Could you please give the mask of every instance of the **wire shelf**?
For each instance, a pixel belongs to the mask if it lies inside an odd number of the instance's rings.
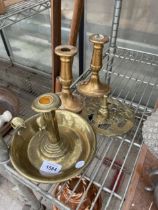
[[[16,23],[22,20],[35,15],[49,8],[50,8],[50,0],[24,0],[20,2],[11,6],[7,7],[7,10],[5,14],[4,15],[0,15],[0,29],[4,28],[8,26]]]
[[[107,138],[102,136],[97,136],[97,150],[94,158],[89,167],[85,170],[77,184],[80,183],[82,176],[90,181],[88,186],[86,192],[90,189],[91,184],[93,183],[98,187],[98,191],[90,209],[92,210],[99,195],[101,195],[103,203],[102,205],[102,209],[107,210],[116,210],[121,209],[129,186],[142,143],[141,129],[143,122],[153,109],[157,95],[158,89],[158,68],[157,64],[158,60],[158,56],[126,49],[118,48],[114,59],[109,57],[107,51],[105,54],[103,71],[101,73],[101,78],[105,80],[105,73],[108,73],[106,77],[112,87],[112,97],[113,97],[125,103],[134,108],[135,112],[135,125],[131,131],[124,135],[111,138]],[[41,84],[38,76],[36,85],[36,76],[30,76],[28,72],[25,71],[25,75],[22,74],[21,83],[22,87],[17,87],[10,81],[9,85],[18,95],[21,100],[21,115],[27,117],[33,114],[30,110],[30,103],[35,96],[50,90],[49,85],[43,85],[39,87],[37,84]],[[68,207],[60,202],[54,197],[52,196],[52,192],[56,189],[57,185],[39,185],[24,178],[15,171],[9,163],[6,167],[7,171],[14,177],[24,184],[40,194],[43,198],[43,202],[46,200],[61,209],[69,209]],[[90,70],[88,70],[72,85],[72,89],[75,90],[75,86],[79,81],[88,77]],[[85,193],[82,198],[76,210],[79,209],[84,199]],[[108,65],[112,65],[112,72],[108,72],[107,69]]]

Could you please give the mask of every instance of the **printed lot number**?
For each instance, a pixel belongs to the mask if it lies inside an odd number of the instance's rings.
[[[62,167],[60,164],[50,162],[46,160],[45,160],[41,166],[40,170],[47,173],[54,174],[58,174],[60,171]]]

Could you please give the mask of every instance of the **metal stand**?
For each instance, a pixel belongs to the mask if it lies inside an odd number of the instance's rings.
[[[36,197],[32,191],[32,190],[27,187],[16,180],[12,177],[11,176],[8,171],[5,170],[6,167],[5,167],[9,161],[9,150],[7,145],[4,141],[0,135],[0,173],[5,177],[6,177],[14,184],[18,187],[20,194],[22,194],[23,199],[26,203],[26,205],[24,205],[23,210],[43,210],[46,208],[39,202]]]
[[[109,63],[107,68],[112,78],[111,84],[113,88],[112,91],[111,96],[124,102],[134,107],[136,119],[135,125],[128,135],[124,136],[118,136],[115,138],[110,138],[98,137],[98,148],[94,159],[91,164],[92,164],[82,175],[82,177],[86,178],[91,181],[88,187],[87,187],[85,195],[93,182],[98,188],[98,191],[90,209],[94,209],[95,203],[102,192],[103,205],[105,210],[109,209],[113,209],[113,204],[118,210],[122,209],[135,167],[138,157],[142,142],[142,137],[141,128],[143,123],[147,116],[151,114],[155,101],[155,96],[158,91],[158,82],[155,76],[158,69],[158,55],[154,55],[150,53],[121,48],[116,48],[116,44],[122,0],[115,0],[115,9],[114,13],[111,37]],[[17,94],[21,100],[20,115],[27,118],[32,114],[28,108],[30,104],[30,100],[34,97],[34,92],[38,95],[47,91],[51,91],[48,82],[48,77],[46,81],[43,76],[41,81],[36,74],[32,75],[29,71],[24,70],[25,77],[21,74],[22,69],[16,71],[16,78],[15,75],[15,69],[10,69],[7,74],[3,76],[4,83],[10,86]],[[70,210],[66,205],[60,202],[52,193],[55,189],[55,186],[46,186],[50,189],[44,190],[42,186],[30,181],[26,179],[16,172],[10,164],[4,164],[2,167],[2,174],[9,179],[15,179],[30,189],[32,189],[40,194],[44,198],[60,209]],[[109,187],[109,177],[111,177],[113,173],[113,168],[117,160],[121,161],[118,169],[119,171],[112,187]],[[75,81],[71,88],[75,91],[76,84],[88,76],[90,71],[88,70]],[[30,78],[30,88],[24,87],[26,78]],[[123,180],[119,190],[116,190],[119,183],[120,177],[124,174]],[[109,155],[110,157],[110,162],[105,165],[105,161]],[[84,196],[83,196],[77,209],[81,206],[84,199]],[[16,79],[19,78],[21,82],[20,84],[16,84]],[[138,75],[138,70],[140,71],[143,75]],[[72,192],[69,199],[71,199],[73,194]],[[150,72],[149,76],[144,74]],[[8,75],[10,75],[10,80],[8,81]],[[41,86],[40,80],[43,84],[47,84]],[[116,60],[113,62],[114,55]],[[0,80],[2,83],[2,76]],[[128,66],[128,72],[127,69],[127,64]],[[35,204],[36,202],[33,197]],[[73,191],[75,191],[75,186]],[[26,196],[27,199],[30,198]],[[0,71],[2,73],[1,68]]]
[[[154,192],[154,201],[157,207],[158,207],[158,186],[157,182],[158,176],[158,169],[157,168],[155,169],[156,168],[150,170],[152,171],[149,172],[149,176],[150,176],[152,182],[152,186],[150,187],[146,187],[145,189],[147,190],[145,191]]]
[[[13,55],[9,40],[5,31],[5,29],[1,29],[0,32],[3,43],[7,54],[10,59],[10,60],[13,66]]]
[[[16,23],[22,20],[33,16],[49,8],[50,8],[50,0],[29,0],[25,1],[22,1],[16,4],[12,5],[8,7],[6,12],[5,14],[0,16],[0,29],[1,29]]]
[[[38,201],[36,197],[32,191],[32,190],[27,187],[24,185],[16,181],[17,184],[16,185],[23,196],[24,199],[26,203],[26,206],[25,204],[22,210],[43,210],[46,208],[39,202],[41,201]]]

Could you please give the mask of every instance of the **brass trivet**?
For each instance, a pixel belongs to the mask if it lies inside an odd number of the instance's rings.
[[[132,109],[127,105],[122,103],[117,100],[112,98],[105,95],[102,98],[98,97],[99,98],[93,97],[94,98],[87,97],[85,100],[84,108],[81,115],[90,123],[98,134],[102,134],[106,136],[112,136],[121,135],[128,132],[133,126],[134,124],[134,113]]]

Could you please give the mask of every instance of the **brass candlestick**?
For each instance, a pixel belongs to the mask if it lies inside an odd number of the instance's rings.
[[[65,109],[78,113],[82,110],[82,105],[80,101],[77,96],[76,96],[71,93],[70,86],[72,83],[72,78],[73,80],[72,73],[72,63],[74,55],[78,54],[77,53],[77,48],[73,46],[69,45],[62,45],[55,48],[55,53],[60,56],[61,64],[61,68],[60,79],[62,86],[62,90],[60,96],[64,109]]]
[[[55,193],[55,197],[60,201],[66,204],[70,209],[75,210],[76,210],[77,207],[81,199],[89,184],[89,181],[83,178],[81,179],[79,184],[78,183],[79,179],[79,177],[74,177],[76,178],[71,179],[65,183],[63,183],[59,184],[57,188]],[[92,183],[90,188],[87,193],[79,209],[80,210],[89,210],[93,201],[95,198],[98,191],[97,187]],[[102,204],[102,199],[100,194],[93,208],[95,210],[101,210]],[[57,207],[53,206],[52,210],[59,210]],[[78,185],[75,190],[73,193],[73,190],[77,184],[78,184]],[[61,189],[62,187],[62,191]]]
[[[87,81],[82,82],[78,84],[77,88],[78,92],[82,94],[87,96],[91,96],[95,97],[102,96],[110,91],[110,87],[108,85],[104,84],[101,83],[99,77],[99,72],[102,67],[102,59],[103,48],[104,44],[108,42],[109,40],[107,36],[104,36],[100,34],[93,34],[95,35],[91,35],[89,39],[93,44],[93,53],[90,68],[91,66],[92,73],[90,79]]]
[[[39,114],[33,116],[25,121],[20,118],[14,118],[12,121],[12,125],[16,130],[12,140],[11,149],[11,160],[14,167],[25,177],[34,181],[45,183],[50,183],[61,182],[80,174],[83,169],[89,164],[95,153],[96,141],[94,132],[90,125],[80,116],[72,112],[64,110],[55,110],[60,106],[61,102],[58,95],[51,93],[46,93],[36,98],[33,102],[32,109],[39,113]]]
[[[104,96],[100,98],[99,97],[97,101],[96,98],[89,98],[85,99],[85,107],[82,113],[83,117],[87,119],[90,124],[91,122],[91,124],[96,132],[96,133],[101,134],[107,136],[115,136],[124,134],[128,132],[134,125],[134,113],[132,109],[127,105],[122,103],[117,100],[107,96],[108,95],[104,95]]]

